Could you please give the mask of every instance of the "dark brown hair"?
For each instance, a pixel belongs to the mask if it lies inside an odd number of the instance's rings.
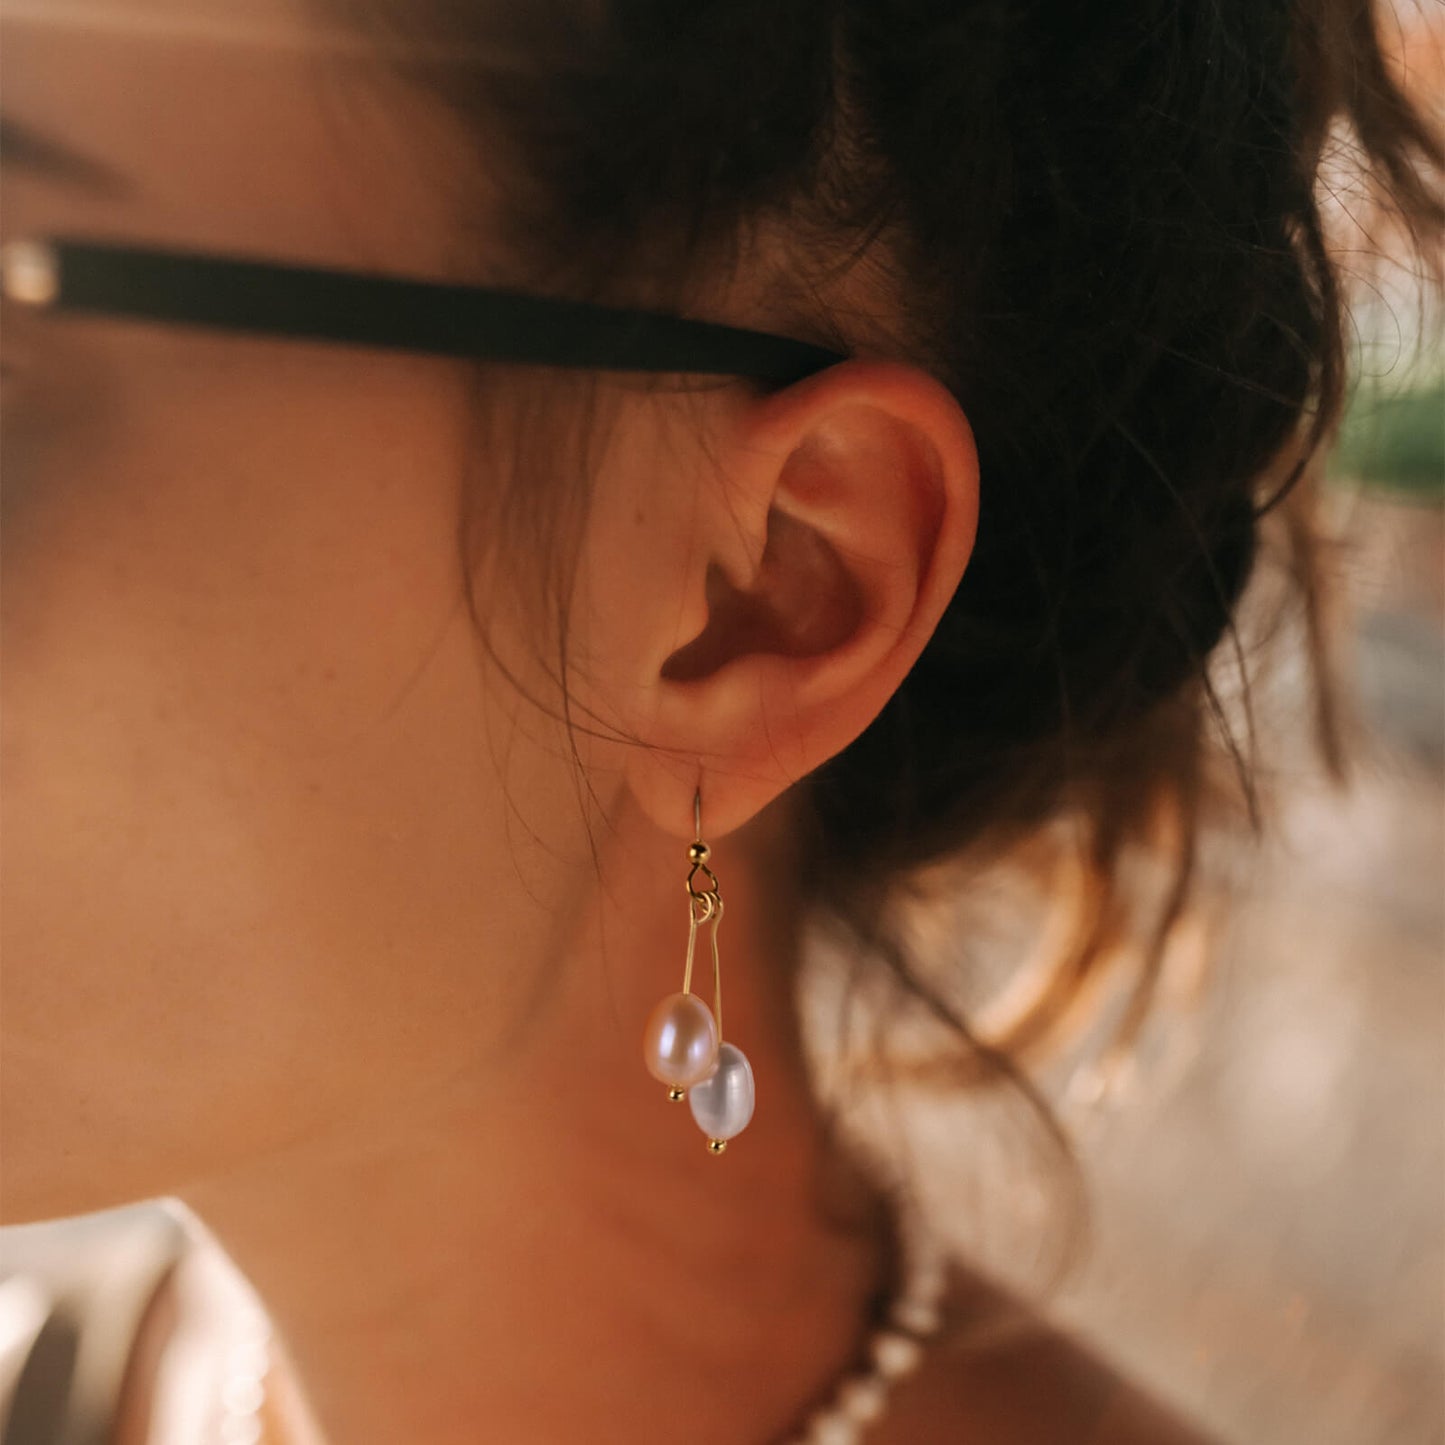
[[[363,12],[387,47],[437,47],[396,54],[395,67],[471,134],[492,211],[470,216],[466,181],[452,180],[488,277],[552,294],[637,304],[725,320],[709,302],[741,277],[763,299],[770,328],[849,353],[906,360],[946,382],[971,422],[981,461],[981,514],[973,558],[936,633],[896,695],[859,739],[801,783],[807,896],[948,1026],[959,1046],[935,1080],[1012,1083],[1028,1095],[1066,1154],[1067,1142],[1021,1065],[1073,1022],[1106,963],[1132,935],[1139,968],[1116,1043],[1128,1043],[1146,1013],[1170,933],[1189,901],[1200,830],[1211,815],[1263,818],[1248,751],[1232,733],[1206,664],[1228,636],[1248,694],[1248,667],[1233,620],[1273,527],[1315,668],[1314,729],[1330,773],[1345,777],[1326,634],[1324,543],[1314,515],[1322,460],[1340,418],[1346,381],[1345,304],[1318,197],[1332,147],[1430,260],[1445,228],[1442,139],[1402,92],[1382,50],[1377,12],[1362,0],[1134,0],[1102,10],[1061,0],[760,0],[597,0],[316,2],[346,19]],[[1000,856],[1031,866],[1040,829],[1063,816],[1077,820],[1080,920],[1029,1007],[1002,1032],[978,1038],[936,966],[909,946],[900,919],[944,862],[950,884]],[[586,459],[558,462],[555,407],[572,407],[586,442],[606,413],[596,378],[530,375],[505,393],[520,425],[515,485],[468,538],[510,536],[521,553],[554,563],[547,599],[564,616],[569,552],[559,542],[564,486],[585,506]],[[1132,894],[1120,860],[1135,845],[1166,854],[1171,882],[1152,910]]]

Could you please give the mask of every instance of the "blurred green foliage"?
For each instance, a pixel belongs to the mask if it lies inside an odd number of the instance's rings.
[[[1403,389],[1386,390],[1379,380],[1356,382],[1329,465],[1330,475],[1352,478],[1363,485],[1408,493],[1418,500],[1445,504],[1445,371],[1436,377]]]

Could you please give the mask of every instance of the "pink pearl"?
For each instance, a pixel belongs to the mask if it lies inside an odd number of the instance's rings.
[[[649,1071],[656,1079],[669,1086],[687,1088],[707,1077],[717,1064],[720,1042],[713,1014],[700,997],[692,992],[678,992],[664,998],[654,1009],[648,1020],[644,1036],[644,1060]]]

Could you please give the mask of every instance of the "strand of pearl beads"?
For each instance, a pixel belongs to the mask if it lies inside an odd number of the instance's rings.
[[[883,1323],[870,1334],[867,1349],[870,1365],[843,1378],[828,1404],[812,1412],[800,1433],[788,1437],[781,1445],[858,1445],[867,1430],[886,1415],[893,1387],[919,1367],[926,1345],[942,1325],[942,1301],[947,1285],[947,1254],[911,1207],[900,1207],[897,1217],[903,1255],[900,1285],[891,1300]]]

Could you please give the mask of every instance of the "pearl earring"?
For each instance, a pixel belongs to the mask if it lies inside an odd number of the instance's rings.
[[[650,1073],[669,1088],[667,1098],[675,1102],[687,1097],[695,1120],[708,1138],[708,1150],[721,1155],[730,1139],[745,1129],[753,1114],[755,1098],[753,1073],[746,1055],[735,1045],[722,1041],[721,989],[717,934],[723,911],[717,877],[707,864],[712,852],[701,836],[700,789],[695,794],[696,840],[688,848],[691,867],[685,884],[689,897],[689,931],[682,991],[663,998],[651,1013],[644,1034],[644,1060]],[[711,942],[714,970],[715,1010],[710,1012],[699,996],[690,991],[697,927],[703,922],[712,922]],[[700,869],[711,885],[699,891],[693,884]]]

